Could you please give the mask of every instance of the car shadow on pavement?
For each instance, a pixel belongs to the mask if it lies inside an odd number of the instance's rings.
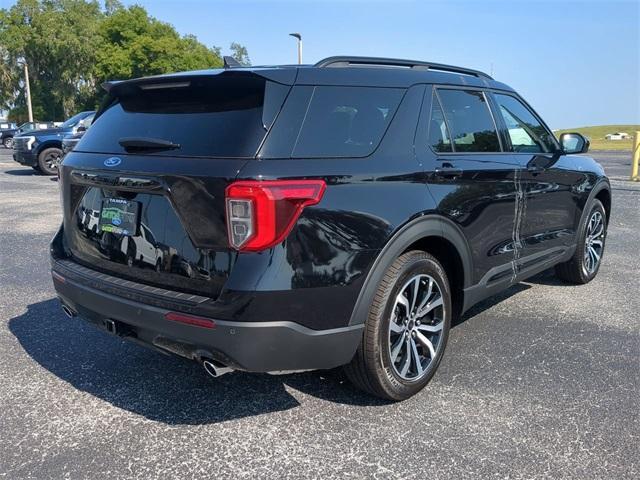
[[[526,280],[527,283],[542,285],[563,287],[575,287],[576,285],[561,279],[556,275],[554,269],[552,268],[538,274]]]
[[[294,408],[300,405],[298,399],[288,391],[287,387],[307,395],[336,403],[362,405],[385,405],[386,403],[358,391],[346,381],[340,370],[281,375],[255,374],[235,372],[216,379],[210,378],[199,365],[193,362],[151,350],[107,334],[77,318],[69,319],[62,314],[56,298],[29,305],[26,312],[9,320],[9,329],[27,353],[42,367],[79,390],[86,392],[115,406],[166,424],[210,424]]]
[[[10,175],[15,176],[40,176],[40,174],[33,169],[31,168],[27,168],[25,169],[11,170],[7,170],[3,173]]]
[[[531,286],[524,283],[517,283],[505,290],[478,303],[473,306],[460,317],[453,319],[452,327],[455,327],[478,315],[497,304],[518,293],[529,289]]]

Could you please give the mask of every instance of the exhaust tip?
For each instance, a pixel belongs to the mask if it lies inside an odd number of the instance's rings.
[[[70,308],[68,306],[63,304],[62,307],[61,307],[65,315],[69,318],[74,318],[77,314]]]
[[[233,369],[224,365],[218,364],[213,361],[209,359],[205,359],[202,363],[205,371],[213,378],[217,378],[225,374],[233,371]]]

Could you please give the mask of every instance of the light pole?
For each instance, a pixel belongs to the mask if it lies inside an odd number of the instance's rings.
[[[24,68],[25,84],[26,102],[27,100],[28,116],[29,122],[33,122],[33,115],[31,98],[30,85],[27,61],[23,61],[22,64]]]
[[[302,38],[300,33],[290,33],[289,35],[296,38],[297,39],[298,55],[298,64],[302,64]]]

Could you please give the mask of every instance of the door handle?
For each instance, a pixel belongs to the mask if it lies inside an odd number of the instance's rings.
[[[440,167],[437,167],[434,172],[436,176],[441,178],[452,179],[460,177],[463,173],[462,169],[451,166],[444,166]]]

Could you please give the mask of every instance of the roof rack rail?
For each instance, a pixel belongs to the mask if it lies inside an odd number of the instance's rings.
[[[357,66],[381,66],[404,67],[415,69],[431,70],[470,75],[478,77],[482,77],[493,80],[491,76],[483,72],[471,69],[443,64],[402,59],[350,56],[332,56],[324,59],[313,65],[318,68],[332,67],[330,68]]]

